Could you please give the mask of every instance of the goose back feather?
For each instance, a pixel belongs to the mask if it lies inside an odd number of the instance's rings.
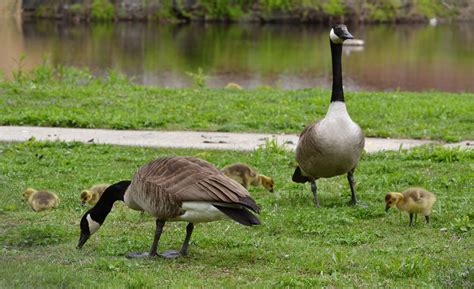
[[[246,208],[258,213],[260,209],[245,188],[225,175],[213,165],[201,159],[190,157],[174,156],[176,157],[164,157],[154,160],[138,169],[124,196],[125,203],[131,208],[146,211],[158,219],[171,220],[177,218],[185,213],[183,203],[188,202],[202,202],[211,203],[225,214],[232,218],[222,207],[240,210]]]

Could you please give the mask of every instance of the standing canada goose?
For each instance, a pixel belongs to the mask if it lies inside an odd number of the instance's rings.
[[[255,186],[259,186],[261,185],[267,189],[268,191],[273,192],[274,186],[274,182],[272,178],[264,175],[259,174],[255,169],[246,164],[240,163],[236,163],[224,167],[221,171],[227,176],[233,179],[239,183],[246,188],[250,185]]]
[[[415,220],[418,213],[422,213],[425,217],[427,223],[429,223],[431,211],[433,205],[436,201],[436,196],[432,193],[422,188],[418,188],[409,188],[402,193],[396,192],[390,192],[386,194],[385,199],[386,206],[385,209],[386,212],[392,207],[396,206],[400,211],[405,211],[409,213],[410,221],[409,226],[413,226],[413,215],[415,215]]]
[[[38,191],[32,188],[27,188],[22,194],[24,200],[28,202],[32,209],[37,212],[48,209],[52,208],[56,208],[59,204],[59,198],[55,193],[47,191]]]
[[[90,205],[95,205],[98,201],[100,197],[106,189],[111,184],[96,184],[86,190],[83,190],[80,195],[81,205],[85,205],[86,203]]]
[[[333,27],[329,35],[332,59],[333,79],[331,101],[325,117],[306,126],[300,136],[296,150],[296,158],[298,165],[293,175],[292,180],[298,183],[310,182],[314,198],[315,207],[319,207],[317,192],[316,180],[320,178],[328,178],[348,173],[347,174],[352,195],[351,200],[352,204],[356,204],[357,200],[353,174],[363,150],[364,146],[364,135],[360,127],[350,118],[345,105],[342,80],[342,70],[341,63],[342,43],[347,39],[352,39],[353,37],[348,31],[346,26],[341,24]]]
[[[187,254],[188,246],[195,223],[215,221],[230,218],[243,225],[250,226],[260,224],[260,220],[248,210],[258,213],[260,209],[247,191],[240,185],[226,176],[212,164],[198,158],[177,156],[158,158],[139,168],[131,181],[122,181],[112,185],[106,189],[96,205],[84,214],[80,223],[81,235],[77,246],[79,250],[86,242],[92,234],[98,230],[111,210],[114,202],[118,200],[123,201],[130,209],[145,211],[156,218],[156,228],[154,240],[149,253],[129,253],[129,257],[157,256],[157,247],[164,225],[166,221],[187,221],[186,236],[180,251],[167,251],[161,254],[164,258],[172,258]]]

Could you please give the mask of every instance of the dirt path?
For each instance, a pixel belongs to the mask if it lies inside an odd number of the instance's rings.
[[[164,147],[210,149],[245,150],[252,150],[256,148],[260,145],[264,145],[267,140],[276,139],[277,143],[286,145],[290,149],[295,149],[299,136],[292,134],[234,133],[222,132],[173,131],[120,130],[92,129],[63,128],[41,127],[13,126],[0,126],[0,141],[24,141],[33,137],[39,140],[46,140],[77,141],[87,143],[107,144],[133,146]],[[434,143],[436,141],[405,139],[366,138],[365,150],[370,153],[382,150],[397,150],[401,148],[407,149],[412,147],[430,143]],[[472,148],[474,141],[464,141],[459,143],[445,144],[447,146],[460,146],[464,148]]]

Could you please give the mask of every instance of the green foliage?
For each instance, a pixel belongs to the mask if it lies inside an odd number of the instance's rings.
[[[295,8],[294,1],[290,0],[263,0],[259,1],[260,4],[264,10],[271,11],[278,11],[276,10],[283,11],[287,11]]]
[[[444,16],[449,13],[445,6],[443,6],[443,1],[437,0],[416,0],[418,1],[414,1],[417,9],[420,13],[420,14],[429,18],[435,17],[438,16]]]
[[[69,9],[69,13],[71,13],[73,15],[84,15],[86,13],[86,9],[85,6],[80,3],[75,3],[71,5],[70,5]]]
[[[92,19],[96,20],[103,21],[113,20],[115,16],[115,10],[113,4],[108,0],[93,0],[92,4],[91,5],[91,13]]]
[[[345,9],[345,4],[343,1],[339,0],[327,0],[326,2],[322,4],[323,11],[332,16],[339,16],[344,15]]]
[[[401,6],[400,0],[390,0],[388,1],[375,1],[375,3],[368,3],[366,4],[368,15],[369,20],[377,22],[390,22],[395,20]]]
[[[345,176],[317,180],[322,208],[314,209],[309,185],[292,183],[294,153],[287,151],[270,139],[266,145],[251,152],[133,147],[57,142],[40,142],[32,140],[21,143],[0,143],[0,251],[0,274],[9,278],[0,278],[0,288],[50,287],[134,287],[204,287],[329,287],[398,288],[421,287],[472,287],[472,233],[464,228],[472,228],[472,176],[467,175],[473,160],[466,150],[420,148],[415,159],[410,157],[410,151],[386,152],[364,155],[355,174],[359,198],[366,206],[353,207],[346,205],[351,196]],[[263,225],[250,228],[228,221],[199,224],[193,233],[188,256],[177,260],[151,259],[128,259],[123,256],[128,252],[147,251],[152,241],[155,223],[154,218],[129,209],[122,203],[116,203],[100,230],[94,234],[82,250],[75,250],[79,234],[78,221],[89,208],[80,206],[79,195],[81,190],[93,184],[129,179],[138,166],[163,155],[189,155],[204,158],[219,167],[236,162],[247,162],[263,174],[272,176],[276,182],[275,193],[270,193],[261,187],[250,187],[250,191],[262,209],[260,216]],[[408,215],[400,219],[396,211],[385,213],[383,197],[387,190],[403,190],[410,176],[420,173],[417,183],[436,193],[438,200],[434,207],[431,224],[418,221],[414,227],[408,227]],[[54,210],[35,213],[21,199],[21,192],[26,186],[54,190],[62,200],[60,206]],[[160,241],[159,251],[179,248],[185,234],[185,224],[169,222]],[[454,155],[455,162],[432,162],[432,150]],[[445,186],[444,178],[457,179],[448,190]]]
[[[200,0],[201,4],[206,10],[210,20],[238,20],[243,14],[242,8],[247,1],[239,1],[217,0]]]

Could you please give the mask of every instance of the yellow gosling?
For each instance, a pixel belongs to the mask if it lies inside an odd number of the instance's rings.
[[[28,203],[33,210],[37,212],[58,207],[60,202],[59,197],[55,193],[47,191],[38,191],[32,188],[27,188],[22,194],[24,200],[28,202]]]
[[[429,223],[431,213],[433,205],[436,201],[436,196],[432,193],[422,188],[414,188],[409,188],[402,193],[396,192],[390,192],[386,194],[385,199],[386,206],[385,209],[386,213],[391,207],[397,207],[397,209],[401,211],[405,211],[409,213],[410,221],[409,225],[412,226],[413,224],[413,217],[415,214],[415,220],[418,213],[425,215],[426,223]]]
[[[222,170],[223,173],[230,178],[234,179],[236,181],[246,188],[250,185],[255,186],[262,186],[268,190],[268,191],[273,192],[274,188],[274,180],[270,177],[264,175],[258,174],[256,170],[248,165],[243,163],[237,163],[224,167]]]
[[[90,205],[95,205],[98,201],[103,193],[107,188],[111,184],[97,184],[86,190],[83,190],[80,195],[81,205],[85,205],[86,203]]]

